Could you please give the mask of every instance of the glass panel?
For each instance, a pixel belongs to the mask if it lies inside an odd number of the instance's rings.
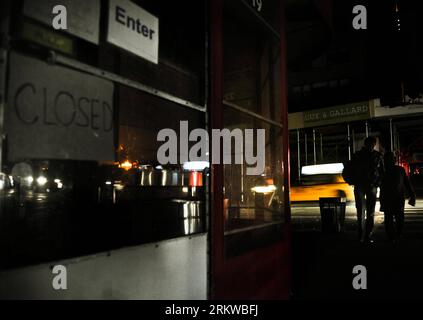
[[[205,16],[206,0],[186,0],[182,3],[177,1],[155,0],[134,0],[133,2],[159,19],[159,64],[154,64],[122,48],[109,44],[106,40],[108,12],[107,0],[102,2],[100,42],[97,46],[71,34],[58,32],[48,26],[36,20],[23,16],[23,1],[12,1],[16,16],[12,21],[12,33],[18,40],[19,45],[29,50],[40,47],[47,47],[72,56],[80,61],[109,71],[159,90],[200,105],[205,106],[206,48],[206,23]]]
[[[224,100],[235,104],[248,110],[262,115],[277,122],[281,122],[280,93],[278,88],[280,88],[280,56],[279,41],[271,34],[263,26],[244,6],[240,6],[238,11],[243,14],[235,15],[226,9],[224,19]]]
[[[224,110],[224,127],[230,129],[255,129],[254,155],[264,153],[264,170],[257,175],[247,175],[246,152],[239,152],[242,157],[241,164],[235,164],[236,148],[233,141],[231,164],[224,165],[224,206],[225,228],[225,251],[227,257],[241,254],[282,239],[281,223],[284,219],[284,202],[282,132],[281,128],[225,105]],[[271,120],[281,123],[282,117],[280,99],[280,52],[278,39],[252,12],[248,2],[225,1],[224,16],[224,100]],[[265,146],[260,150],[256,141],[257,129],[265,129]],[[274,12],[278,12],[278,4],[269,2],[265,5],[270,5]],[[267,6],[266,13],[272,12]]]
[[[205,4],[205,0],[187,0],[182,3],[177,1],[136,0],[135,3],[157,17],[160,23],[159,64],[156,65],[120,49],[120,74],[129,78],[178,97],[200,105],[205,105],[205,67],[206,43]]]
[[[284,188],[283,183],[282,148],[282,129],[259,120],[255,118],[227,108],[225,111],[225,128],[231,129],[236,128],[261,129],[265,129],[265,140],[264,155],[265,159],[264,172],[259,175],[248,175],[246,169],[252,166],[247,164],[244,154],[240,154],[243,156],[243,164],[230,164],[224,165],[225,231],[229,231],[242,228],[260,225],[266,223],[278,221],[283,221],[284,200],[283,195]],[[235,147],[232,147],[232,153],[233,163],[235,162]],[[255,146],[254,154],[261,151]]]
[[[71,257],[193,234],[205,231],[205,188],[208,177],[203,169],[185,170],[182,165],[158,166],[157,151],[161,144],[156,141],[159,130],[166,128],[179,132],[180,121],[188,121],[190,128],[205,128],[204,113],[188,109],[130,88],[114,85],[113,105],[114,142],[110,149],[115,148],[115,161],[78,161],[69,156],[70,142],[79,150],[84,138],[75,139],[72,123],[64,129],[69,140],[61,143],[62,158],[52,159],[39,149],[37,158],[30,153],[26,158],[11,162],[7,155],[10,144],[7,140],[2,150],[4,157],[0,171],[0,269]],[[205,1],[189,0],[184,3],[152,0],[134,0],[133,2],[160,19],[159,65],[154,64],[106,42],[107,6],[102,6],[100,45],[94,45],[72,35],[59,33],[57,35],[71,40],[74,47],[73,58],[80,61],[143,83],[154,88],[204,106],[206,46],[205,35]],[[51,105],[55,98],[49,96],[44,104],[41,97],[56,91],[55,82],[60,85],[64,70],[44,77],[37,72],[37,77],[46,79],[45,88],[38,85],[36,95],[29,86],[21,102],[29,101],[29,97],[36,97],[34,105],[27,103],[28,109],[35,108],[45,117],[45,126],[54,125],[46,122],[55,115]],[[14,49],[26,55],[45,57],[45,44],[19,36],[19,26],[28,19],[22,16],[22,1],[13,3],[12,32],[18,40],[14,42]],[[94,122],[101,120],[96,113],[101,108],[97,100],[93,100],[90,113],[78,113],[76,120],[81,124],[91,116]],[[61,99],[56,100],[56,108],[67,110],[72,97],[63,92]],[[77,90],[79,108],[89,108],[89,102]],[[16,75],[14,66],[9,68],[11,77],[27,81],[27,74]],[[39,28],[48,29],[42,23],[30,20],[37,28],[37,35],[45,36]],[[15,130],[16,141],[20,141],[23,127]],[[52,149],[56,148],[48,140],[43,146]],[[91,149],[94,160],[99,158],[97,151]],[[5,108],[13,108],[13,98]],[[23,149],[22,144],[18,142],[15,149]],[[197,13],[192,15],[188,7]],[[95,130],[88,133],[96,136]],[[93,93],[99,90],[95,85]],[[48,70],[48,64],[42,64]]]
[[[5,161],[0,178],[0,269],[94,253],[111,249],[199,233],[205,231],[205,174],[202,170],[190,171],[184,170],[182,166],[159,167],[157,161],[157,150],[160,145],[157,141],[158,131],[164,128],[172,128],[178,133],[179,121],[187,121],[194,127],[204,127],[203,113],[187,109],[132,89],[115,86],[120,101],[115,108],[119,111],[117,154],[117,162],[34,159],[29,158],[14,162]]]

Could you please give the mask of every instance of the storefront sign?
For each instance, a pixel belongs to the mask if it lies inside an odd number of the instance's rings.
[[[113,96],[114,86],[111,82],[62,67],[50,65],[44,62],[17,54],[12,52],[10,59],[10,72],[8,96],[8,101],[5,117],[5,129],[7,136],[8,149],[7,154],[9,161],[15,161],[25,159],[60,159],[83,160],[114,160],[113,111]]]
[[[109,5],[109,17],[107,41],[117,46],[129,51],[154,63],[158,64],[159,32],[159,20],[157,18],[128,0],[110,0]]]
[[[65,6],[67,10],[67,28],[66,32],[86,40],[95,44],[99,43],[100,4],[100,0],[59,0],[61,1],[53,0],[25,0],[23,12],[26,16],[48,25],[54,30],[52,26],[52,22],[55,15],[53,13],[53,7],[59,4]]]
[[[321,126],[325,125],[363,120],[370,118],[370,110],[368,102],[363,102],[361,103],[356,103],[322,109],[320,109],[304,112],[304,126],[307,127]]]

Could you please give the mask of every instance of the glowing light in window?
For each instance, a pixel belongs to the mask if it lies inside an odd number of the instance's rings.
[[[47,183],[47,178],[43,176],[41,176],[37,178],[37,181],[38,185],[43,186]]]
[[[256,193],[260,193],[265,194],[275,192],[276,190],[277,189],[275,185],[269,185],[267,186],[257,186],[252,188],[251,190]]]
[[[133,165],[129,160],[125,160],[124,162],[120,164],[120,167],[125,170],[128,171],[131,169],[132,169]]]
[[[210,166],[210,163],[207,161],[191,161],[183,164],[183,166],[184,170],[197,171],[201,171]]]

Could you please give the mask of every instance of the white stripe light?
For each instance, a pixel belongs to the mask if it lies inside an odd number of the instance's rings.
[[[300,172],[304,175],[308,175],[329,174],[338,174],[342,173],[344,167],[343,163],[332,163],[328,164],[314,165],[308,166],[304,166]]]

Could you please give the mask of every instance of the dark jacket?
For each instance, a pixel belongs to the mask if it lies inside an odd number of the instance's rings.
[[[414,196],[414,191],[403,167],[395,165],[386,168],[386,171],[382,181],[381,188],[380,199],[381,207],[381,211],[400,212],[404,210],[405,202],[406,195]]]
[[[384,167],[382,154],[377,151],[370,151],[364,148],[354,154],[352,159],[357,177],[356,176],[354,185],[357,187],[366,189],[380,186],[384,172]]]

